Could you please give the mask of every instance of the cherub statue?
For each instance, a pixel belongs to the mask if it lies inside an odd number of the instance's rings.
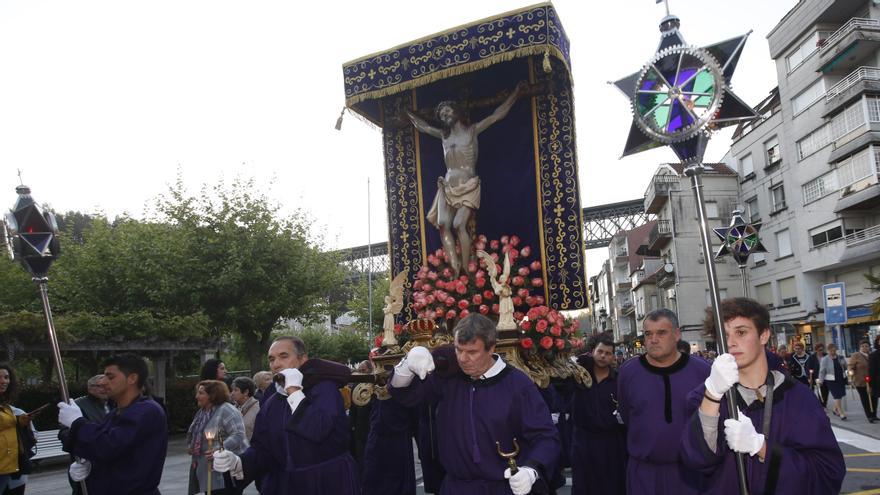
[[[496,327],[499,330],[505,330],[516,329],[517,327],[513,317],[514,308],[511,296],[513,291],[508,283],[511,268],[509,254],[504,252],[504,262],[502,275],[498,276],[497,269],[495,262],[489,254],[479,249],[476,254],[479,258],[484,260],[491,284],[496,294],[499,298],[499,321]]]
[[[402,270],[391,282],[389,288],[389,294],[384,299],[385,305],[383,309],[384,315],[383,328],[384,332],[383,339],[383,345],[388,346],[396,345],[397,343],[394,331],[394,323],[395,315],[399,314],[403,307],[403,290],[408,270]]]

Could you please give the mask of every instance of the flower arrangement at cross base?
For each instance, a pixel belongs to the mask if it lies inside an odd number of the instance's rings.
[[[526,352],[535,352],[551,361],[558,355],[583,347],[583,340],[575,336],[578,326],[577,320],[566,318],[557,311],[544,305],[531,308],[518,323],[521,330],[520,345]]]
[[[500,311],[498,298],[493,289],[487,273],[485,261],[474,256],[465,268],[465,273],[455,273],[444,249],[440,248],[427,256],[427,264],[418,271],[413,287],[412,307],[418,318],[454,320],[476,312],[490,317],[499,315]],[[523,318],[525,313],[530,308],[544,304],[542,266],[540,261],[531,259],[532,247],[523,244],[517,235],[505,235],[496,240],[488,240],[485,235],[478,235],[474,244],[474,251],[485,250],[495,262],[498,273],[502,273],[503,255],[508,252],[511,262],[509,284],[513,292],[512,301],[515,309],[514,318],[518,320]]]

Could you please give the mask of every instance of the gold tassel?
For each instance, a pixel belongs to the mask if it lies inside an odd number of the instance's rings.
[[[544,72],[548,74],[552,72],[552,67],[550,61],[550,57],[549,50],[545,50],[543,60],[542,66]]]
[[[346,107],[343,107],[337,120],[335,125],[335,129],[340,132],[342,125],[342,123]]]

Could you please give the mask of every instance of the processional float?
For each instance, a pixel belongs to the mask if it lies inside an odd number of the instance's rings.
[[[759,116],[730,90],[730,81],[745,43],[750,33],[704,47],[686,44],[679,30],[680,18],[670,14],[660,22],[661,40],[655,54],[639,71],[613,83],[630,100],[633,119],[623,156],[667,145],[673,150],[683,165],[685,173],[690,178],[695,198],[703,252],[707,254],[705,263],[719,351],[725,353],[727,348],[721,315],[717,276],[714,259],[709,256],[711,245],[703,194],[702,175],[707,168],[702,162],[712,131],[737,123],[754,119]],[[723,243],[717,255],[733,254],[740,265],[742,275],[749,253],[762,249],[757,233],[759,226],[749,226],[735,213],[731,227],[716,230]],[[743,454],[737,454],[736,460],[740,492],[747,493]],[[732,387],[726,394],[731,418],[738,419],[735,391]]]
[[[347,110],[382,131],[389,232],[390,278],[396,282],[386,302],[385,332],[372,356],[380,374],[385,374],[414,344],[434,349],[452,343],[451,330],[459,319],[478,312],[498,321],[499,339],[496,350],[512,365],[527,373],[540,387],[547,387],[552,379],[571,379],[588,387],[590,375],[568,357],[582,343],[576,336],[577,323],[560,315],[559,311],[586,308],[588,301],[574,123],[574,112],[568,40],[553,4],[544,3],[473,22],[343,64]],[[362,384],[353,394],[354,403],[365,403],[373,394],[385,399],[385,390],[372,384]]]

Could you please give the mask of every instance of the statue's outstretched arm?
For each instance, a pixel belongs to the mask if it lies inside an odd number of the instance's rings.
[[[516,100],[526,88],[526,82],[519,82],[511,93],[502,104],[497,107],[494,112],[480,122],[476,124],[476,132],[479,133],[483,131],[490,126],[506,117]]]
[[[442,140],[442,131],[439,129],[432,126],[412,112],[408,109],[404,111],[408,117],[413,124],[416,129],[422,132]]]

